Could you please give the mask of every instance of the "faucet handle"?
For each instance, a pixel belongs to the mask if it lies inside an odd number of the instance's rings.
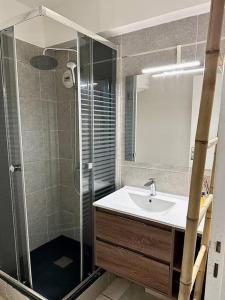
[[[156,182],[156,178],[151,177],[150,179],[149,177],[149,181],[154,182]]]
[[[149,178],[148,181],[143,185],[146,187],[148,187],[152,185],[153,184],[155,184],[155,178]]]

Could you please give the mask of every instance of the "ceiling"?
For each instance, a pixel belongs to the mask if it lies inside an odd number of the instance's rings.
[[[32,8],[36,7],[40,5],[42,5],[46,6],[50,8],[54,8],[54,7],[59,5],[64,2],[65,5],[66,1],[66,0],[62,1],[64,0],[44,0],[46,1],[38,0],[19,0],[17,1],[27,6]]]
[[[209,0],[172,0],[168,1],[162,0],[94,0],[0,0],[0,22],[2,22],[31,9],[40,5],[43,5],[59,13],[95,33],[100,33],[106,37],[129,32],[183,18],[208,11],[209,7]]]

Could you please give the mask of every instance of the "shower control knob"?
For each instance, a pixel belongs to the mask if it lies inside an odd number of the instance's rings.
[[[13,173],[17,171],[21,171],[21,164],[17,164],[13,165],[10,165],[9,169],[11,173]]]

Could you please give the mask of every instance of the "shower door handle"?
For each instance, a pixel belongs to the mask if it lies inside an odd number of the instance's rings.
[[[89,162],[91,163],[86,163],[86,167],[88,170],[92,170],[93,168],[93,163]]]
[[[87,166],[88,170],[92,170],[93,168],[93,163],[88,163]]]
[[[21,164],[13,164],[15,165],[10,165],[9,169],[11,173],[18,172],[16,171],[21,171]]]

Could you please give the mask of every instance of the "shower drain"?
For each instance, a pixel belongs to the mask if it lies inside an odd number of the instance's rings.
[[[55,261],[54,260],[54,264],[60,267],[61,268],[65,268],[73,262],[74,261],[70,258],[65,256],[62,256],[62,257]]]

